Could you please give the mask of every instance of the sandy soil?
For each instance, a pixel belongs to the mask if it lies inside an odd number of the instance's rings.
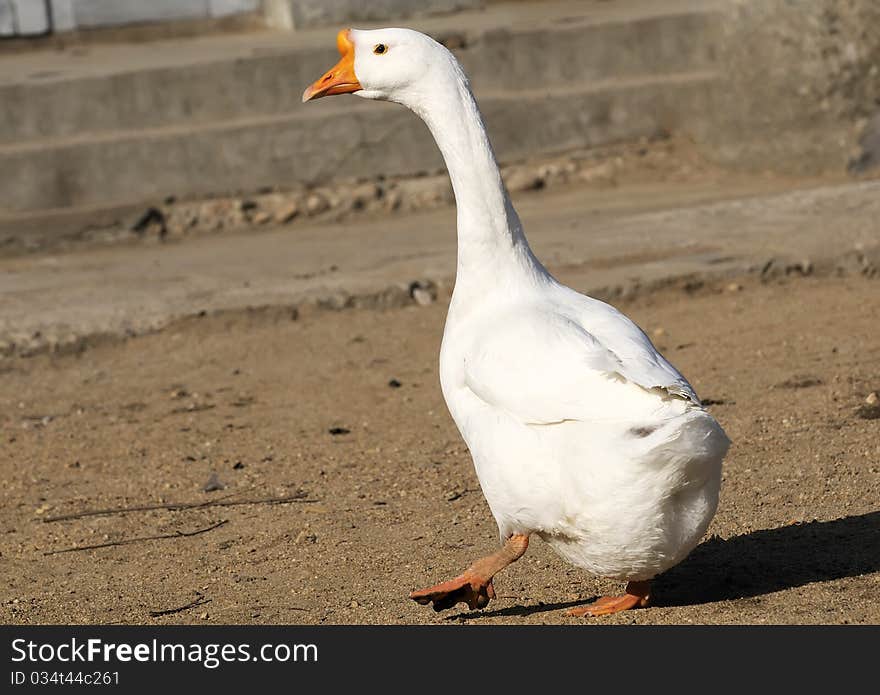
[[[437,358],[445,311],[444,299],[430,306],[292,316],[267,312],[190,320],[161,333],[90,349],[78,356],[19,358],[0,363],[0,464],[2,511],[0,602],[3,623],[31,623],[578,623],[563,611],[619,586],[566,565],[538,540],[525,558],[497,578],[498,599],[480,613],[458,607],[439,615],[406,599],[407,592],[450,577],[497,544],[497,532],[464,448],[438,391]],[[726,463],[721,505],[707,539],[686,561],[656,581],[656,606],[601,619],[602,623],[879,623],[880,610],[880,408],[864,403],[870,392],[880,389],[879,281],[851,277],[792,279],[767,285],[751,279],[699,288],[672,288],[620,303],[684,372],[736,442]],[[227,503],[298,494],[297,501],[122,513],[48,522],[54,516],[87,510],[168,503]],[[111,543],[109,547],[58,553],[68,548]],[[573,272],[561,278],[577,286],[584,279]]]

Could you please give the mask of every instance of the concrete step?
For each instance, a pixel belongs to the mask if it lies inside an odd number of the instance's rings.
[[[0,189],[0,211],[19,212],[39,209],[126,204],[169,196],[188,197],[317,184],[334,179],[374,177],[378,171],[386,175],[412,175],[440,170],[443,165],[439,152],[422,122],[402,106],[372,103],[370,108],[273,115],[202,124],[56,139],[48,143],[26,143],[0,147],[0,171],[17,172]],[[708,91],[718,78],[714,72],[702,72],[599,83],[587,88],[487,94],[479,100],[498,156],[505,163],[531,156],[636,139],[677,130],[688,113],[704,110]]]
[[[95,46],[72,53],[11,56],[0,62],[0,143],[108,131],[154,128],[174,124],[212,123],[221,120],[299,111],[301,90],[337,60],[332,29],[291,34],[268,33],[126,46]],[[691,10],[676,2],[666,6],[666,13],[597,16],[566,3],[548,3],[540,21],[516,21],[516,14],[508,8],[508,14],[477,13],[482,22],[470,28],[466,15],[416,22],[442,39],[450,39],[476,89],[528,89],[702,69],[711,64],[712,45],[706,25],[716,19],[709,4],[697,3]]]
[[[181,198],[317,183],[336,178],[415,174],[442,168],[437,149],[421,122],[401,108],[347,97],[301,105],[300,91],[336,60],[332,29],[283,34],[255,34],[136,45],[91,47],[83,54],[28,54],[0,60],[0,215],[43,210],[138,203],[171,195]],[[500,160],[512,161],[533,155],[626,140],[673,130],[705,107],[706,93],[717,80],[712,70],[717,3],[693,0],[619,0],[613,3],[563,1],[491,5],[486,11],[417,20],[412,25],[450,42],[471,77]]]
[[[290,18],[295,28],[336,25],[342,23],[384,20],[388,18],[407,18],[429,14],[449,13],[467,9],[482,8],[485,4],[485,0],[371,0],[367,2],[360,0],[334,0],[330,3],[326,0],[285,0],[290,9]]]

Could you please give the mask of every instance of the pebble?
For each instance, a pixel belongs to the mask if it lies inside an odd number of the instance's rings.
[[[426,306],[432,304],[434,301],[434,297],[428,290],[420,288],[413,289],[413,297],[417,304],[421,306]]]
[[[276,210],[275,215],[275,220],[280,223],[285,224],[293,220],[299,213],[299,205],[294,201],[283,205]]]
[[[212,492],[225,489],[226,486],[220,481],[218,477],[216,472],[210,474],[210,476],[208,480],[202,488],[204,492]]]
[[[410,284],[409,290],[409,294],[418,305],[423,306],[427,306],[431,304],[435,301],[437,296],[436,287],[432,281],[416,281]]]
[[[317,193],[312,193],[306,200],[306,210],[309,215],[316,215],[326,211],[330,208],[330,204],[326,197]]]
[[[388,190],[399,190],[405,193],[409,197],[414,197],[427,199],[442,199],[446,197],[447,191],[451,197],[452,192],[451,185],[448,176],[444,175],[424,175],[413,178],[400,179],[390,186]]]
[[[545,182],[543,177],[538,173],[525,168],[517,168],[509,171],[505,178],[505,184],[509,191],[513,192],[539,189],[543,187]]]
[[[308,543],[313,544],[317,542],[317,536],[308,529],[302,529],[294,539],[294,544],[300,545],[298,544]]]
[[[613,163],[604,162],[599,164],[582,168],[578,173],[578,178],[583,181],[589,183],[613,181],[615,171]]]
[[[375,183],[370,182],[357,185],[351,191],[351,195],[353,206],[357,208],[364,208],[369,201],[379,198],[383,189]]]
[[[402,203],[403,197],[399,190],[394,189],[389,191],[385,196],[382,202],[383,209],[387,212],[391,212],[400,208]]]
[[[880,397],[876,391],[869,393],[864,402],[869,405],[875,405],[880,401]]]
[[[544,179],[557,177],[562,173],[563,169],[560,165],[553,163],[548,163],[538,168],[538,178]]]

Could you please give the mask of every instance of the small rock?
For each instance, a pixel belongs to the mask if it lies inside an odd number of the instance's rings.
[[[199,618],[202,620],[206,620],[209,618],[209,614],[206,612],[204,612],[200,614]]]
[[[351,600],[350,606],[351,608],[355,608],[359,607],[359,603],[357,601],[353,600],[352,602]]]
[[[589,183],[599,182],[608,183],[613,183],[615,178],[615,171],[613,163],[609,162],[604,162],[591,166],[587,166],[581,169],[578,173],[578,178],[583,181]]]
[[[538,171],[538,177],[542,179],[550,179],[558,177],[562,172],[562,168],[559,164],[553,163],[549,163],[541,166]]]
[[[400,388],[403,384],[398,380],[395,378],[393,378],[389,380],[388,385],[391,388]]]
[[[174,236],[181,236],[190,230],[198,227],[200,223],[199,208],[191,205],[178,205],[173,207],[168,211],[167,222],[168,234]]]
[[[233,228],[242,223],[243,218],[241,210],[231,201],[227,199],[219,199],[205,202],[199,208],[198,214],[200,222],[207,230],[216,230],[226,228]]]
[[[212,492],[224,489],[226,487],[219,479],[216,472],[215,472],[210,475],[208,480],[203,487],[203,492]]]
[[[317,215],[328,210],[330,207],[330,203],[326,197],[318,193],[311,193],[306,200],[306,208],[307,212],[310,216]]]
[[[293,220],[299,213],[299,205],[294,201],[281,205],[275,212],[275,220],[280,223],[285,224]]]
[[[543,188],[545,182],[543,178],[537,173],[524,168],[517,168],[509,171],[505,178],[505,183],[509,191],[513,192],[531,190],[537,190]]]
[[[350,429],[343,427],[333,427],[328,430],[330,435],[336,436],[348,434],[350,433]]]
[[[658,327],[653,330],[652,335],[655,337],[661,337],[665,335],[666,335],[666,331],[663,327]]]
[[[417,288],[413,290],[412,296],[418,305],[425,306],[432,304],[434,300],[434,296],[427,290],[422,288]]]
[[[866,397],[865,402],[868,405],[875,405],[880,401],[880,397],[876,391],[872,392]]]
[[[265,211],[258,211],[253,217],[253,222],[260,225],[268,223],[272,219],[272,215]]]
[[[236,461],[232,467],[235,470],[240,470],[244,468],[245,467],[242,461],[238,460],[240,461]]]
[[[398,181],[393,188],[387,190],[382,202],[386,207],[391,205],[399,206],[398,196],[405,201],[409,209],[423,209],[436,207],[447,202],[452,202],[454,195],[448,177],[428,176],[411,179]]]
[[[812,263],[808,258],[801,261],[788,264],[785,268],[785,273],[788,274],[797,273],[803,276],[807,276],[811,274],[813,269]]]
[[[409,291],[410,296],[414,299],[417,304],[421,306],[427,306],[433,303],[437,297],[437,289],[435,284],[430,281],[416,281],[410,284]]]
[[[401,191],[394,189],[388,191],[382,200],[382,207],[387,212],[391,212],[400,208],[402,201],[402,196]]]
[[[726,291],[731,292],[738,292],[742,290],[743,286],[738,283],[731,283],[726,286]]]
[[[307,529],[303,529],[299,533],[294,540],[294,544],[301,544],[306,543],[313,544],[317,542],[317,535],[316,535]]]
[[[352,206],[357,209],[361,209],[366,207],[367,203],[380,197],[382,189],[376,183],[368,182],[356,186],[351,190]]]

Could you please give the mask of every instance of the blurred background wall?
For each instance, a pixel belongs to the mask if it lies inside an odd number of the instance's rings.
[[[341,21],[364,21],[477,8],[485,4],[484,0],[321,0],[0,0],[0,36],[34,36],[68,31],[126,27],[146,23],[160,24],[185,21],[216,20],[233,17],[253,17],[271,28],[301,28],[318,26]]]
[[[353,23],[407,24],[431,33],[456,53],[470,75],[500,160],[504,165],[545,154],[671,137],[690,138],[708,159],[745,170],[812,174],[831,171],[865,173],[880,159],[880,55],[880,2],[871,0],[325,0],[0,0],[0,229],[23,233],[22,215],[48,228],[44,214],[77,213],[80,224],[91,224],[103,210],[138,209],[165,201],[312,188],[340,180],[367,181],[383,177],[413,177],[442,172],[442,160],[421,122],[394,105],[360,105],[357,99],[325,100],[302,107],[300,91],[335,61],[334,32]]]

